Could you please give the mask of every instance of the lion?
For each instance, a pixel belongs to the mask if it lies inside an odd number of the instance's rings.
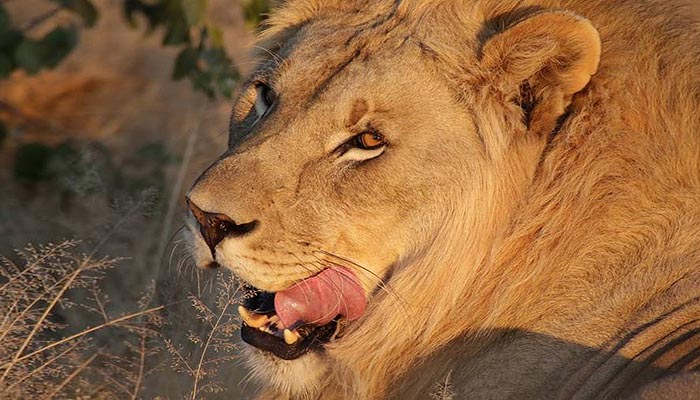
[[[259,64],[241,87],[232,113],[228,150],[201,175],[187,195],[189,235],[194,259],[203,268],[221,266],[232,271],[249,290],[240,307],[246,362],[261,388],[260,399],[425,399],[438,388],[456,398],[575,399],[652,397],[670,386],[685,393],[697,386],[700,349],[700,26],[681,2],[634,0],[288,0],[272,13],[260,38]]]

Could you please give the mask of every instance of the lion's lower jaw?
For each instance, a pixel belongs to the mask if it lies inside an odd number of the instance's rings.
[[[274,399],[283,400],[304,400],[317,398],[325,383],[328,374],[329,362],[327,356],[317,352],[311,352],[295,360],[287,361],[245,345],[243,351],[246,364],[251,373],[252,378],[257,381],[267,392],[259,398],[264,399],[272,395]]]

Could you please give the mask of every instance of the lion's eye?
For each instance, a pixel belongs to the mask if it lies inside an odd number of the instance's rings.
[[[262,117],[270,108],[276,100],[276,95],[273,89],[266,85],[259,82],[256,86],[256,92],[257,94],[255,102],[255,110],[258,116],[258,117]]]
[[[380,148],[387,144],[385,137],[381,134],[377,132],[370,132],[362,132],[354,138],[355,146],[361,149],[366,150],[372,150]]]

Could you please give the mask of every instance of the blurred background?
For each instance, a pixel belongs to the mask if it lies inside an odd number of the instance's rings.
[[[232,89],[251,66],[247,53],[268,7],[266,0],[0,0],[0,253],[3,257],[0,278],[0,398],[245,398],[255,387],[246,383],[238,357],[235,306],[238,285],[223,271],[197,271],[189,260],[180,236],[184,195],[198,174],[225,150]]]

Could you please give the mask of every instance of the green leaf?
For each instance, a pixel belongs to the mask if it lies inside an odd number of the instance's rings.
[[[179,45],[189,43],[190,39],[189,34],[189,27],[186,22],[184,16],[180,15],[172,17],[167,26],[166,31],[163,42],[164,45]]]
[[[90,1],[86,0],[75,0],[77,5],[75,12],[80,15],[83,20],[88,27],[94,26],[98,19],[99,15],[95,7]]]
[[[43,66],[44,48],[39,42],[32,39],[27,38],[20,43],[15,50],[14,57],[17,66],[23,69],[30,74],[35,74],[39,72]]]
[[[57,0],[63,4],[65,8],[73,12],[81,17],[86,25],[90,27],[94,26],[98,18],[98,14],[97,10],[90,0]]]
[[[17,64],[15,60],[15,54],[18,46],[23,42],[24,38],[23,34],[19,31],[14,29],[4,31],[0,28],[0,79],[8,78],[13,71],[17,68]]]
[[[41,39],[40,44],[43,48],[44,53],[42,61],[44,65],[53,68],[57,66],[75,47],[78,41],[78,33],[76,29],[60,27],[57,27]]]
[[[14,29],[5,31],[4,32],[0,31],[0,50],[13,50],[25,39],[21,31]]]
[[[1,121],[0,122],[0,146],[1,148],[3,144],[8,135],[8,130],[5,124]]]
[[[136,25],[135,14],[142,12],[145,6],[138,0],[124,0],[122,8],[123,16],[126,18],[127,22],[130,26],[135,27]]]
[[[184,77],[189,75],[197,69],[197,65],[198,57],[197,51],[193,48],[188,46],[181,50],[177,57],[175,62],[175,66],[173,72],[173,79],[178,80]]]
[[[146,4],[139,0],[124,0],[123,7],[123,13],[128,22],[132,26],[136,26],[135,14],[141,14],[146,18],[150,30],[154,29],[158,26],[163,24],[168,18],[166,11],[166,4],[162,3],[154,4]]]
[[[0,5],[0,34],[1,34],[10,30],[11,26],[11,21],[9,13],[8,13],[5,8],[1,3]]]
[[[61,27],[57,27],[39,40],[25,38],[16,49],[14,55],[15,61],[18,66],[31,74],[35,74],[45,67],[52,68],[56,67],[76,46],[78,39],[78,35],[75,29]]]
[[[269,11],[270,5],[268,0],[248,0],[244,7],[244,16],[246,21],[253,25],[257,26],[265,19],[266,15]]]
[[[208,4],[208,0],[182,0],[182,5],[183,9],[186,19],[187,23],[191,26],[196,26],[202,24],[204,20]]]
[[[4,53],[0,52],[0,79],[4,79],[8,77],[14,69],[14,64],[11,57]]]
[[[216,87],[218,91],[223,97],[231,99],[238,77],[237,74],[233,74],[221,75],[216,79]]]
[[[192,83],[194,88],[206,94],[210,99],[214,99],[216,97],[216,93],[212,85],[212,78],[211,74],[207,71],[196,71],[191,77]]]
[[[191,76],[195,88],[204,92],[210,97],[214,97],[218,94],[226,98],[230,98],[232,94],[235,84],[239,77],[238,72],[233,65],[231,60],[222,48],[207,48],[199,52],[199,59],[202,69],[196,74]]]
[[[224,44],[223,33],[219,28],[215,26],[210,25],[206,28],[210,39],[212,47],[217,48],[223,48]]]
[[[14,175],[16,179],[25,181],[34,182],[47,179],[47,166],[53,152],[51,148],[41,143],[30,143],[20,146],[15,154],[14,167]]]

